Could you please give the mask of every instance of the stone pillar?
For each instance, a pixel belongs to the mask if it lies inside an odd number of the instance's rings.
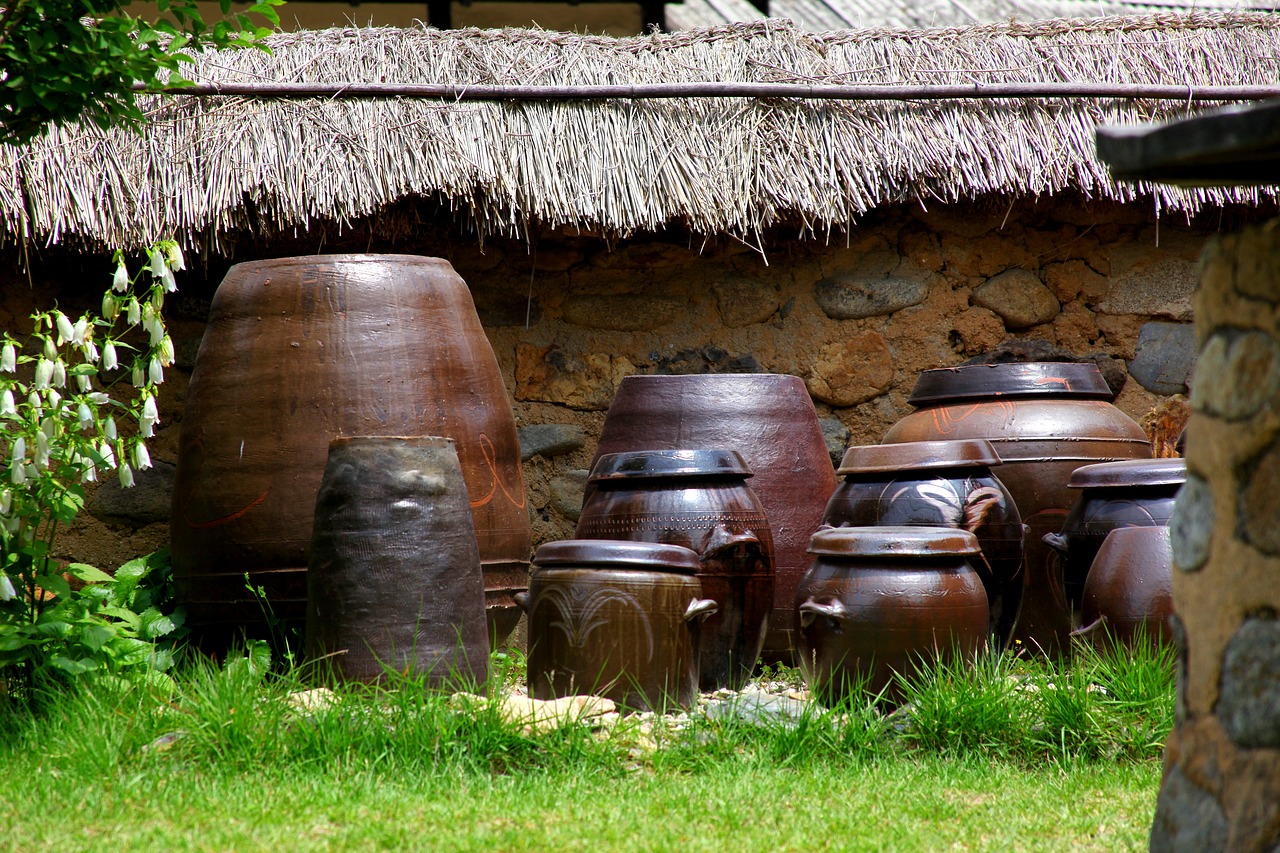
[[[1171,524],[1175,566],[1174,599],[1181,623],[1176,723],[1166,749],[1163,776],[1150,843],[1151,851],[1260,851],[1280,848],[1280,225],[1280,220],[1214,241],[1205,250],[1195,316],[1200,354],[1196,368],[1187,445],[1188,480],[1179,497]]]

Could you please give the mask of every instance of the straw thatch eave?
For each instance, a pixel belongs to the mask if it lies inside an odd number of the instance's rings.
[[[862,102],[731,98],[644,100],[483,102],[418,99],[276,99],[148,96],[149,129],[142,135],[77,126],[55,130],[26,149],[0,149],[0,224],[9,239],[40,244],[67,242],[132,247],[166,235],[215,250],[227,234],[302,230],[314,221],[353,223],[405,198],[426,197],[459,211],[481,232],[521,234],[531,222],[621,235],[678,224],[697,232],[748,235],[778,223],[797,223],[812,233],[843,226],[877,206],[914,199],[929,205],[992,195],[1043,196],[1065,191],[1119,201],[1145,199],[1163,209],[1194,213],[1202,207],[1276,199],[1275,189],[1189,189],[1115,184],[1094,155],[1094,127],[1185,115],[1189,104],[1165,101],[1038,99]],[[1244,13],[1066,20],[935,30],[852,30],[813,34],[777,20],[624,40],[524,30],[335,29],[274,36],[271,55],[255,51],[200,56],[192,76],[198,82],[293,81],[564,84],[740,81],[863,83],[1084,82],[1269,85],[1280,78],[1280,17]]]

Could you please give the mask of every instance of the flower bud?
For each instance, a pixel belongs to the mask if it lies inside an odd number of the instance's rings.
[[[26,465],[14,461],[10,466],[10,479],[13,485],[24,485],[27,479]]]
[[[29,394],[27,402],[32,411],[37,418],[42,417],[43,405],[41,398],[37,392],[33,391]]]
[[[108,416],[104,425],[104,435],[112,441],[116,440],[118,436],[117,427],[113,417]]]
[[[109,291],[103,295],[102,308],[102,315],[104,319],[111,321],[116,320],[119,315],[119,300]]]
[[[108,371],[115,370],[118,366],[118,360],[116,348],[113,342],[109,341],[104,346],[102,356],[102,368]]]
[[[53,364],[53,369],[52,382],[54,386],[60,388],[65,387],[67,379],[66,369],[66,365],[61,359],[57,359]]]
[[[16,371],[16,346],[12,343],[5,343],[2,349],[0,347],[0,371],[12,373]]]
[[[0,515],[8,515],[12,506],[12,492],[8,488],[0,490]]]
[[[11,447],[11,453],[10,457],[11,463],[20,463],[25,461],[26,445],[25,437],[20,435],[14,441]]]
[[[56,359],[58,355],[58,350],[52,338],[45,338],[43,346],[43,354],[45,358],[51,361]]]
[[[47,402],[50,407],[56,410],[61,402],[62,398],[58,391],[54,389],[50,389],[47,394]]]
[[[35,435],[35,447],[33,455],[33,463],[38,468],[42,468],[48,466],[50,451],[50,441],[48,436],[42,431],[37,431]]]

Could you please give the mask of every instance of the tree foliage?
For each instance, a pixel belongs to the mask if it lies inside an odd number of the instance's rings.
[[[132,0],[0,0],[0,143],[21,144],[30,141],[48,125],[86,119],[102,127],[117,125],[138,128],[144,120],[132,90],[136,81],[153,87],[183,85],[181,65],[192,61],[188,51],[203,48],[262,47],[260,39],[271,31],[257,21],[278,25],[276,9],[284,0],[263,0],[232,16],[230,0],[219,0],[223,18],[208,26],[199,13],[195,0],[156,0],[145,18],[130,17],[126,11]]]

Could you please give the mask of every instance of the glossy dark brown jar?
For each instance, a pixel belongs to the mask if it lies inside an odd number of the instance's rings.
[[[1108,534],[1088,574],[1083,593],[1082,620],[1085,626],[1076,634],[1100,647],[1113,642],[1132,645],[1141,637],[1151,642],[1173,642],[1172,557],[1168,527],[1129,527],[1115,529]]]
[[[1068,599],[1078,612],[1089,569],[1104,541],[1112,530],[1124,527],[1163,527],[1168,525],[1176,496],[1186,478],[1186,462],[1178,458],[1133,460],[1089,465],[1076,469],[1069,482],[1070,488],[1078,490],[1076,499],[1059,534],[1046,534],[1045,541],[1064,555],[1064,583]]]
[[[801,378],[776,374],[717,374],[713,375],[631,376],[622,379],[603,426],[597,454],[652,449],[723,448],[739,451],[754,475],[751,484],[769,519],[774,547],[774,601],[761,656],[770,661],[793,659],[794,591],[807,566],[807,540],[819,524],[823,509],[835,485],[835,475],[811,398]]]
[[[307,577],[308,600],[304,659],[340,680],[377,681],[389,670],[423,676],[429,684],[456,689],[480,689],[487,680],[489,644],[485,613],[485,591],[467,491],[452,439],[437,437],[351,437],[333,441],[316,501]]]
[[[983,438],[991,442],[1003,462],[999,477],[1014,497],[1028,531],[1024,539],[1025,589],[1015,640],[1052,656],[1069,651],[1070,614],[1057,553],[1041,540],[1045,534],[1058,532],[1076,495],[1067,486],[1072,471],[1088,463],[1151,457],[1150,443],[1140,426],[1111,403],[1112,394],[1095,365],[1068,363],[1015,363],[956,367],[922,372],[909,401],[918,408],[889,429],[883,443],[931,440]]]
[[[971,561],[981,577],[990,610],[990,632],[1002,648],[1010,639],[1017,620],[1023,592],[1022,562],[1024,530],[1015,500],[991,470],[1002,463],[989,442],[979,439],[850,447],[836,473],[841,478],[827,506],[822,523],[836,527],[853,527],[909,525],[957,528],[975,534],[982,552]]]
[[[747,481],[752,474],[738,452],[719,450],[661,450],[605,454],[597,460],[588,482],[595,487],[584,504],[575,535],[583,539],[621,539],[681,545],[697,552],[701,565],[697,574],[703,597],[716,600],[719,610],[702,624],[699,663],[701,691],[742,687],[750,678],[762,644],[773,599],[772,540],[767,516]]]
[[[975,536],[965,531],[943,528],[904,526],[824,529],[813,535],[810,548],[814,561],[799,586],[796,601],[801,641],[801,667],[817,699],[828,706],[855,697],[858,687],[896,702],[902,695],[894,673],[910,674],[920,662],[959,656],[970,660],[987,644],[989,611],[981,580],[970,561],[981,553]]]
[[[536,551],[529,593],[518,597],[527,607],[529,620],[528,683],[531,696],[542,700],[578,694],[603,695],[629,710],[661,710],[673,707],[688,708],[698,693],[698,647],[701,621],[715,612],[715,602],[702,597],[697,575],[701,565],[695,552],[682,546],[628,541],[572,540],[544,544]]]
[[[443,435],[455,438],[485,573],[489,612],[496,634],[504,637],[520,617],[511,593],[526,586],[531,541],[514,419],[495,355],[481,327],[466,284],[443,259],[403,255],[329,255],[259,261],[234,265],[214,296],[209,321],[195,362],[181,428],[171,528],[175,584],[191,625],[212,644],[241,628],[265,630],[261,605],[245,591],[247,573],[252,584],[264,588],[276,616],[298,623],[305,618],[306,559],[315,501],[332,438],[357,435]]]

